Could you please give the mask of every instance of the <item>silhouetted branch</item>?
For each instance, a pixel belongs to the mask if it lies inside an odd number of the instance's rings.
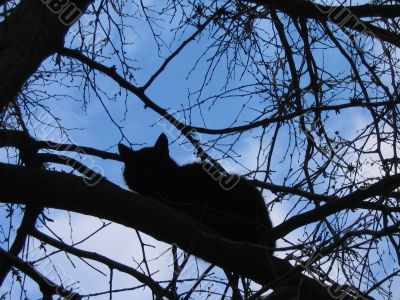
[[[19,149],[23,149],[29,145],[34,148],[38,150],[44,149],[62,151],[75,152],[80,154],[84,154],[93,155],[105,159],[121,160],[118,153],[112,153],[85,146],[70,144],[57,143],[52,141],[42,141],[36,140],[29,136],[28,136],[21,131],[15,130],[0,129],[0,147],[14,147]]]
[[[60,47],[63,43],[65,35],[69,29],[70,23],[68,26],[60,22],[58,15],[47,8],[43,1],[21,1],[12,12],[0,25],[0,113],[10,103],[12,103],[26,81],[38,68],[44,59],[55,53],[56,48]],[[83,13],[92,0],[76,1],[72,0],[69,3],[80,9]]]
[[[115,269],[119,271],[130,275],[137,279],[139,282],[143,283],[150,288],[155,295],[163,295],[169,299],[175,299],[178,297],[171,292],[166,290],[156,282],[148,276],[128,266],[113,260],[107,257],[94,252],[85,251],[66,244],[55,239],[35,229],[29,233],[34,237],[56,248],[61,250],[72,254],[78,257],[83,258],[91,259],[106,265],[111,269]]]
[[[251,0],[248,2],[253,2],[262,5],[266,5],[272,9],[276,9],[291,16],[330,22],[342,27],[356,31],[362,34],[366,34],[367,33],[376,37],[381,40],[392,44],[400,48],[400,36],[391,31],[374,25],[369,22],[365,22],[360,18],[374,18],[378,17],[384,19],[400,17],[400,5],[378,5],[370,4],[350,6],[331,6],[318,4],[311,1],[297,0],[287,1]]]
[[[23,272],[38,284],[43,295],[43,300],[51,300],[53,295],[57,295],[62,297],[66,299],[74,300],[78,300],[82,299],[80,295],[70,290],[68,290],[50,280],[43,275],[36,271],[34,267],[27,263],[23,261],[19,258],[14,256],[0,248],[0,256],[1,260],[9,264]]]
[[[175,243],[184,250],[219,266],[265,285],[269,284],[273,286],[282,284],[282,280],[285,279],[285,283],[299,289],[302,299],[308,299],[310,291],[319,295],[321,299],[331,299],[323,287],[312,279],[299,273],[304,269],[298,267],[294,268],[285,260],[275,257],[271,257],[263,247],[229,241],[219,238],[208,229],[197,221],[156,201],[122,189],[115,185],[108,183],[100,182],[94,187],[86,186],[82,178],[70,174],[40,170],[31,168],[0,164],[0,183],[8,188],[0,188],[0,201],[5,202],[23,204],[33,203],[47,207],[72,211],[107,219],[144,232],[157,239],[171,244]],[[158,220],[150,223],[149,219]]]
[[[278,236],[284,236],[295,229],[310,223],[315,222],[335,213],[347,209],[356,208],[362,201],[372,197],[384,196],[389,194],[392,191],[400,186],[400,174],[395,174],[397,175],[388,176],[369,186],[355,191],[341,198],[339,198],[324,205],[291,218],[274,228],[274,230]]]
[[[334,105],[314,106],[299,109],[295,112],[273,117],[265,118],[261,120],[250,122],[249,124],[221,129],[216,129],[200,127],[185,124],[173,116],[165,109],[158,105],[145,94],[144,90],[134,85],[118,74],[114,67],[108,67],[99,63],[84,55],[80,51],[64,48],[59,50],[59,53],[77,59],[91,68],[99,71],[107,75],[122,87],[130,91],[142,101],[146,107],[150,108],[163,117],[186,136],[193,144],[193,139],[190,134],[192,132],[196,132],[208,134],[224,134],[237,132],[241,132],[259,127],[264,127],[271,124],[291,120],[306,114],[334,111],[339,111],[348,108],[362,107],[361,108],[383,107],[393,103],[399,104],[400,100],[390,101],[384,101],[372,103],[360,102],[360,101]]]
[[[24,215],[20,227],[18,228],[16,236],[8,252],[9,254],[14,256],[18,256],[23,249],[30,230],[35,226],[36,221],[38,217],[42,211],[42,208],[34,205],[27,205],[25,208]],[[0,285],[1,287],[6,277],[10,270],[11,265],[5,260],[0,260]]]

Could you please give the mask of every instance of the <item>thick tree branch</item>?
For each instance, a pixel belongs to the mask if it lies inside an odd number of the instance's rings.
[[[119,154],[102,151],[94,148],[73,144],[64,144],[56,143],[52,141],[46,141],[36,140],[21,131],[15,130],[10,130],[4,129],[0,131],[0,147],[14,147],[19,149],[23,149],[29,146],[37,150],[46,149],[51,150],[64,151],[75,152],[81,154],[93,155],[101,158],[106,159],[121,160]]]
[[[400,175],[393,175],[371,185],[367,188],[356,191],[342,198],[315,194],[304,191],[291,187],[280,186],[255,180],[253,182],[258,186],[269,189],[273,192],[280,192],[293,194],[307,198],[316,201],[325,201],[327,204],[310,211],[304,213],[293,217],[281,224],[277,226],[274,230],[278,236],[282,237],[295,229],[310,223],[315,222],[321,219],[344,209],[360,208],[369,208],[374,204],[362,203],[362,201],[371,197],[390,193],[394,189],[400,185]],[[34,144],[34,147],[45,148],[49,148],[49,145],[53,145],[55,149],[66,151],[74,151],[81,147],[74,145],[58,144],[47,141],[36,141],[28,137],[21,132],[9,130],[0,130],[0,147],[11,146],[18,148],[23,148],[28,143]],[[82,147],[89,153],[104,158],[115,159],[120,160],[119,155],[97,150],[87,147]],[[384,207],[379,206],[379,209],[384,210]],[[59,162],[65,161],[60,158]],[[387,210],[391,210],[389,207]]]
[[[299,0],[280,1],[272,0],[251,0],[247,2],[255,3],[260,5],[264,5],[272,9],[275,9],[292,16],[329,22],[345,28],[353,30],[362,34],[368,34],[376,36],[380,40],[390,43],[400,48],[400,37],[398,34],[374,25],[368,22],[364,22],[361,18],[378,18],[383,19],[396,18],[400,18],[400,5],[378,5],[370,4],[350,6],[333,6],[317,4],[311,1]]]
[[[122,189],[110,183],[102,182],[93,187],[86,186],[81,177],[65,173],[53,172],[4,164],[0,164],[0,201],[4,202],[24,204],[33,203],[47,207],[72,211],[107,219],[144,232],[157,239],[171,244],[175,243],[184,250],[228,270],[232,271],[264,285],[271,284],[278,286],[282,283],[280,278],[286,278],[285,283],[299,290],[300,299],[307,299],[313,295],[318,295],[318,299],[332,299],[319,283],[299,273],[302,269],[298,267],[294,268],[285,260],[275,257],[271,257],[264,248],[246,244],[226,241],[217,237],[195,220],[156,201]]]
[[[65,35],[68,30],[70,25],[64,25],[59,19],[59,15],[54,13],[45,6],[42,1],[32,0],[22,0],[15,9],[0,25],[0,112],[10,103],[14,101],[15,98],[28,78],[36,71],[43,60],[55,53],[55,50],[63,45]],[[83,12],[92,1],[88,0],[77,1],[73,0],[68,2],[74,4]]]
[[[11,255],[17,257],[24,248],[29,232],[34,228],[37,219],[40,215],[42,213],[43,207],[34,204],[30,204],[25,206],[24,214],[23,218],[11,247],[10,246],[9,253]],[[17,136],[15,136],[18,141],[19,139],[20,145],[19,150],[21,158],[26,166],[38,168],[42,167],[42,163],[36,161],[37,151],[32,145],[34,141],[28,134],[24,132],[20,132]],[[0,260],[0,286],[2,285],[7,275],[11,269],[11,264],[6,261],[8,260]],[[3,138],[1,131],[0,133],[0,148]]]
[[[343,6],[345,5],[338,6],[326,5],[315,3],[311,1],[301,0],[291,0],[283,2],[282,1],[266,0],[254,0],[255,3],[264,4],[295,15],[307,18],[321,19],[326,17],[329,12],[341,10],[347,10],[355,16],[359,18],[369,18],[373,17],[388,18],[393,18],[400,17],[400,5],[385,5],[369,4],[359,5]]]

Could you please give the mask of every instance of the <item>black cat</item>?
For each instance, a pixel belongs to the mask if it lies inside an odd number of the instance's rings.
[[[135,151],[122,144],[118,146],[120,155],[125,163],[124,177],[129,188],[141,194],[149,196],[159,200],[170,206],[180,210],[199,220],[213,229],[223,237],[235,241],[241,241],[261,244],[271,249],[271,253],[275,247],[275,241],[271,233],[272,225],[261,193],[245,178],[238,176],[232,182],[230,175],[223,175],[208,164],[202,163],[191,163],[180,167],[169,155],[167,135],[161,134],[153,147],[148,147]],[[223,182],[231,182],[231,185],[221,184]]]

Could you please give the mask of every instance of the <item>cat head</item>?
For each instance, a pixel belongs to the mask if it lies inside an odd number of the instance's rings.
[[[125,164],[124,176],[129,186],[131,180],[133,183],[143,183],[150,184],[151,181],[155,181],[159,177],[163,177],[172,168],[177,166],[174,160],[169,156],[168,140],[165,134],[161,134],[154,145],[151,147],[146,147],[139,150],[133,150],[122,144],[118,145],[119,152],[122,159]]]
[[[136,162],[140,159],[146,159],[144,160],[155,159],[157,160],[162,159],[169,158],[168,140],[165,134],[162,133],[157,140],[153,147],[146,147],[136,151],[131,149],[123,144],[118,144],[118,149],[122,159],[125,163],[130,162],[133,160]]]

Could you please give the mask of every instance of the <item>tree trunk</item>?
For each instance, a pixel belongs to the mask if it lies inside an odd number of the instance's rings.
[[[54,53],[59,48],[63,46],[64,38],[71,24],[61,22],[60,17],[63,12],[55,13],[44,4],[45,0],[23,0],[0,25],[0,113],[10,103],[12,103],[24,84],[28,79],[38,68],[43,61]],[[92,1],[88,0],[84,0],[66,1],[71,5],[75,4],[78,9],[83,12]],[[46,1],[57,3],[60,1]]]

